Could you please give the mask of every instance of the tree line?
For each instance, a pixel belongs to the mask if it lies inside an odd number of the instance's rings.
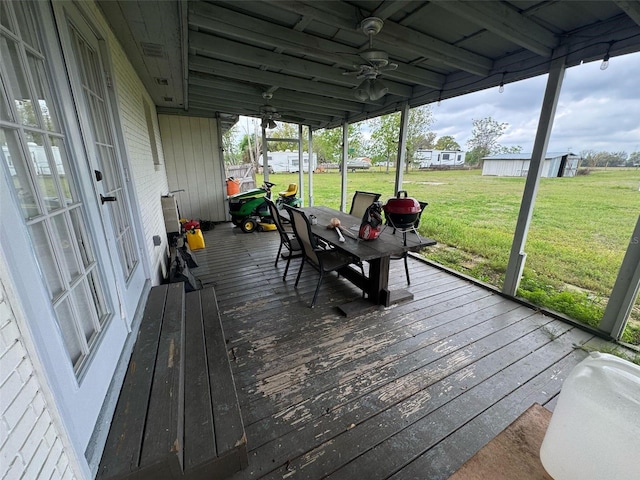
[[[348,148],[349,158],[369,156],[373,164],[383,164],[388,166],[396,161],[400,128],[401,116],[398,111],[390,114],[348,125]],[[406,169],[417,162],[416,152],[421,149],[430,150],[463,150],[453,136],[446,135],[439,137],[432,129],[435,120],[430,105],[410,109],[407,132],[406,151]],[[466,164],[471,167],[481,167],[484,156],[508,153],[522,153],[522,147],[501,145],[500,139],[509,127],[508,123],[499,122],[491,117],[487,117],[480,119],[472,119],[471,136],[466,143]],[[225,154],[225,161],[229,163],[256,163],[262,151],[261,135],[257,121],[248,126],[237,124],[223,135],[223,147]],[[320,163],[339,164],[342,157],[342,128],[335,128],[313,131],[313,149]],[[640,152],[635,152],[629,155],[625,152],[599,152],[592,150],[585,150],[580,153],[583,167],[640,166]],[[298,137],[298,126],[278,121],[277,128],[268,132],[269,139],[289,139]],[[268,142],[269,151],[297,150],[297,144],[285,140]],[[308,151],[308,129],[303,127],[303,150]]]

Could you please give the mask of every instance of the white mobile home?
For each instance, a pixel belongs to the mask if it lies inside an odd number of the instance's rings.
[[[414,161],[419,162],[419,168],[423,169],[444,167],[445,168],[449,168],[460,167],[464,165],[466,152],[458,150],[436,150],[418,149],[415,154]]]
[[[299,172],[299,155],[298,151],[277,151],[268,153],[268,165],[272,173],[295,173]],[[309,172],[309,157],[308,152],[303,152],[303,172]],[[312,169],[315,170],[317,163],[317,154],[313,153]],[[263,166],[263,156],[259,155],[259,165]]]
[[[493,176],[526,176],[529,170],[529,166],[531,158],[531,153],[508,153],[483,157],[483,164],[482,175]],[[548,152],[545,157],[544,164],[542,171],[542,177],[571,177],[575,176],[579,165],[580,157],[570,152]]]

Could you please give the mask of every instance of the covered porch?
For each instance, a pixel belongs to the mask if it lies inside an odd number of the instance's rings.
[[[587,356],[585,349],[602,342],[593,335],[415,258],[409,258],[414,300],[350,318],[341,315],[336,307],[361,295],[348,281],[332,275],[324,282],[315,309],[308,308],[318,278],[315,270],[305,270],[298,289],[292,288],[300,261],[294,258],[286,283],[281,280],[286,262],[273,266],[280,239],[274,231],[246,234],[224,222],[205,234],[207,249],[194,252],[199,266],[192,271],[204,284],[215,289],[247,439],[249,465],[233,479],[262,478],[448,478],[476,452],[536,402],[552,410],[563,381],[575,365]],[[390,283],[404,289],[406,280],[402,262],[392,262]]]

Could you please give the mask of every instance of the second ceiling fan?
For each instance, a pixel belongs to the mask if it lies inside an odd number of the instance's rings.
[[[389,89],[378,77],[383,72],[397,69],[398,65],[389,61],[388,53],[384,51],[373,48],[373,37],[381,31],[384,22],[378,17],[368,17],[361,21],[360,27],[364,34],[368,36],[369,40],[368,48],[356,54],[365,62],[354,66],[357,70],[342,73],[345,75],[354,75],[359,79],[363,79],[356,89],[354,93],[355,98],[361,101],[372,100],[378,100],[388,93]]]

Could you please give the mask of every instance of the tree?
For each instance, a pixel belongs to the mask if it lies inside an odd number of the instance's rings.
[[[289,123],[279,122],[277,128],[269,132],[267,136],[270,138],[281,138],[294,139],[298,138],[299,130],[297,125]],[[298,150],[298,145],[296,142],[286,141],[268,141],[268,151],[275,151]],[[303,132],[303,143],[302,148],[304,152],[308,147],[308,137],[305,139]]]
[[[224,158],[225,163],[234,164],[241,163],[242,157],[240,152],[237,148],[237,145],[234,145],[234,140],[237,135],[237,125],[235,125],[229,129],[223,134],[222,139],[222,143]]]
[[[467,163],[471,165],[477,165],[482,168],[482,158],[491,154],[506,153],[516,153],[520,152],[522,148],[520,146],[510,147],[501,146],[498,142],[499,137],[502,136],[508,127],[509,123],[500,123],[490,117],[473,120],[472,137],[466,142],[469,149],[467,156]]]
[[[261,139],[254,133],[252,134],[244,134],[239,143],[238,146],[242,162],[243,163],[252,163],[256,162],[259,157],[261,150]]]
[[[396,112],[369,120],[369,124],[371,131],[371,136],[367,150],[368,154],[372,159],[375,162],[389,162],[397,156],[398,140],[399,138],[400,114]]]
[[[583,166],[588,167],[595,167],[596,165],[596,156],[597,152],[593,150],[584,150],[580,152],[581,159],[582,157],[582,162]]]
[[[637,167],[640,166],[640,151],[638,151],[630,154],[626,162],[626,166],[632,167],[633,166]]]
[[[397,157],[397,153],[399,137],[401,116],[399,112],[394,113],[375,118],[369,121],[372,132],[368,151],[373,160],[388,162]],[[410,109],[409,114],[406,147],[406,165],[407,171],[414,158],[416,150],[420,148],[431,148],[435,139],[435,133],[429,131],[434,120],[430,106],[426,105]]]
[[[597,167],[622,166],[626,165],[629,161],[627,153],[623,151],[619,152],[610,152],[589,150],[585,150],[580,153],[583,160],[582,164],[590,168]]]
[[[336,126],[336,128],[317,131],[313,138],[313,151],[317,154],[319,162],[336,163],[340,163],[342,156],[342,128]],[[348,142],[349,156],[359,156],[362,152],[363,154],[361,124],[348,124]]]
[[[460,145],[455,141],[454,137],[450,136],[443,136],[438,138],[435,144],[434,149],[439,150],[461,150]]]

